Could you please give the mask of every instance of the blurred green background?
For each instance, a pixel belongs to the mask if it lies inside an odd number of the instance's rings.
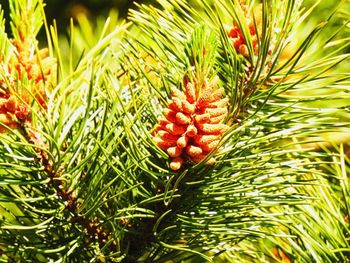
[[[142,4],[155,4],[156,0],[137,0],[135,1],[129,0],[71,0],[46,0],[45,12],[49,24],[52,24],[54,19],[56,20],[58,28],[60,32],[64,32],[68,27],[70,22],[70,18],[76,18],[79,13],[84,13],[92,22],[98,17],[107,17],[111,10],[115,10],[118,14],[118,18],[124,19],[127,17],[129,8],[135,8],[135,3]],[[7,24],[7,28],[9,28],[9,5],[8,0],[0,0],[0,4],[4,11]],[[6,30],[9,32],[11,30]]]
[[[149,4],[156,5],[157,0],[86,0],[45,0],[46,5],[45,10],[47,18],[49,24],[52,24],[54,18],[56,20],[58,29],[62,32],[69,26],[70,18],[75,18],[79,13],[83,13],[92,21],[96,20],[97,17],[107,17],[110,11],[114,10],[118,13],[118,17],[122,19],[126,18],[128,14],[128,9],[135,8],[135,3],[142,4]],[[321,17],[329,15],[330,9],[336,5],[340,1],[332,0],[321,0],[316,12],[317,16]],[[0,0],[0,4],[5,12],[6,21],[9,22],[8,15],[8,0]],[[305,6],[309,7],[316,2],[312,0],[304,0]],[[187,1],[191,3],[191,0]]]
[[[50,0],[46,2],[46,14],[49,22],[55,18],[59,24],[63,25],[67,25],[71,17],[75,18],[78,13],[82,12],[86,14],[92,18],[98,16],[107,16],[110,10],[113,9],[117,10],[120,18],[126,18],[129,8],[135,7],[135,3],[154,3],[154,0],[138,0],[134,1],[130,0],[82,0],[78,1],[64,0]]]

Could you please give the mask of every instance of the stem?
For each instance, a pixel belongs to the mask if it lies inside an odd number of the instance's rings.
[[[89,218],[83,215],[79,215],[79,204],[76,196],[74,196],[73,192],[66,190],[60,178],[62,172],[59,170],[55,170],[52,161],[47,154],[43,149],[47,148],[47,144],[46,146],[41,139],[37,137],[38,135],[30,129],[28,123],[22,123],[21,128],[22,133],[28,142],[41,147],[34,147],[34,149],[38,155],[37,161],[43,166],[45,171],[50,179],[49,185],[50,185],[55,189],[57,196],[61,198],[64,202],[67,210],[71,213],[72,217],[71,219],[71,223],[78,223],[86,232],[89,238],[89,243],[94,242],[97,240],[101,249],[109,242],[109,248],[111,252],[118,252],[118,247],[117,243],[113,238],[112,234],[106,229],[100,225],[99,220]]]

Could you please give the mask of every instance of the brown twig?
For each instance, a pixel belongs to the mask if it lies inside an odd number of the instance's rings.
[[[109,246],[110,251],[114,252],[118,252],[118,248],[117,243],[113,238],[112,234],[108,230],[101,226],[98,220],[89,218],[86,216],[79,214],[79,207],[80,205],[76,197],[72,191],[67,190],[60,179],[61,173],[62,175],[62,170],[55,168],[52,161],[49,157],[45,150],[47,147],[44,142],[40,137],[40,134],[32,130],[25,122],[22,126],[22,132],[25,137],[27,141],[37,146],[34,149],[38,155],[37,161],[43,166],[45,172],[50,179],[49,185],[53,186],[56,192],[57,196],[61,198],[64,202],[67,210],[71,213],[72,217],[71,222],[74,223],[78,223],[86,233],[90,240],[94,242],[98,241],[100,248],[104,247],[107,243],[110,243]]]

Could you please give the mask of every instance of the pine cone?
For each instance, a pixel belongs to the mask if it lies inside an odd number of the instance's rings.
[[[173,159],[169,166],[173,170],[179,170],[186,159],[196,163],[202,160],[218,146],[219,142],[228,126],[222,123],[228,113],[227,104],[229,98],[221,98],[224,92],[223,88],[216,89],[217,83],[217,77],[209,84],[206,79],[198,86],[195,81],[191,82],[185,78],[184,84],[185,88],[185,92],[180,91],[178,88],[172,87],[172,99],[168,106],[164,111],[164,118],[160,119],[159,123],[155,128],[154,140],[158,147],[164,150]],[[213,158],[207,162],[214,162]]]
[[[18,44],[16,44],[17,50],[16,54],[12,57],[8,66],[8,72],[12,75],[13,79],[24,79],[23,73],[27,79],[33,81],[33,86],[30,94],[26,94],[29,92],[22,91],[20,95],[24,101],[26,101],[29,105],[32,95],[34,94],[38,102],[45,108],[46,106],[46,98],[45,91],[51,88],[55,84],[56,70],[56,60],[53,58],[48,56],[48,51],[46,48],[39,50],[38,54],[31,55],[28,50],[23,50],[24,48]]]
[[[234,23],[232,28],[229,30],[228,34],[231,39],[232,37],[232,43],[237,52],[241,54],[246,57],[249,55],[248,46],[247,48],[246,42],[242,33],[241,30],[236,23]],[[258,41],[253,22],[248,25],[250,26],[249,27],[250,33],[254,52],[256,55],[258,51]]]
[[[48,49],[42,49],[36,54],[32,54],[34,51],[34,45],[25,44],[29,41],[23,43],[12,40],[13,44],[15,48],[15,52],[11,54],[10,60],[6,64],[2,61],[0,61],[0,70],[7,79],[0,79],[0,123],[9,127],[14,128],[18,126],[18,121],[30,121],[30,106],[32,103],[33,94],[37,102],[44,108],[46,108],[46,91],[55,84],[56,72],[56,60],[48,56]],[[17,79],[21,80],[25,78],[34,82],[30,90],[18,87],[17,83]],[[6,131],[6,129],[1,127],[0,132]]]
[[[232,39],[232,43],[237,53],[239,53],[246,57],[250,54],[249,53],[246,41],[238,24],[234,22],[232,28],[229,28],[227,32],[229,37]],[[246,22],[249,28],[249,31],[253,48],[255,54],[257,54],[258,50],[258,37],[256,33],[256,27],[261,27],[261,17],[259,16],[255,17],[255,23],[254,25],[254,20],[249,17],[251,16],[248,12],[248,8],[244,5],[242,5],[242,10],[244,11],[246,18]]]

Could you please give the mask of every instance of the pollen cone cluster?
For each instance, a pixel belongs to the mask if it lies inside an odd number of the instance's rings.
[[[23,39],[23,41],[12,41],[14,48],[7,62],[0,61],[0,124],[0,132],[5,131],[4,125],[12,128],[18,126],[19,122],[28,121],[30,109],[29,107],[34,99],[44,108],[46,107],[46,91],[50,89],[55,83],[56,69],[56,60],[48,56],[48,49],[43,49],[36,53],[34,43],[35,39]]]
[[[45,91],[49,90],[55,83],[56,71],[56,60],[48,55],[48,49],[46,48],[42,49],[37,52],[35,52],[33,44],[27,43],[27,39],[23,42],[12,41],[15,47],[17,52],[11,58],[9,65],[8,71],[11,76],[15,78],[22,79],[26,78],[33,83],[31,88],[27,93],[31,93],[23,97],[23,100],[30,101],[30,97],[34,95],[37,101],[44,107],[46,106],[46,95]],[[22,94],[26,93],[22,91]]]
[[[236,22],[233,22],[233,27],[228,28],[227,32],[237,53],[239,53],[246,57],[249,55],[248,47],[247,46],[247,42],[239,26]],[[258,16],[255,21],[255,25],[253,19],[251,19],[248,13],[246,6],[242,5],[242,8],[246,15],[246,24],[248,25],[251,41],[255,55],[258,51],[258,38],[256,30],[256,27],[261,27],[261,17],[260,20]]]
[[[197,163],[207,157],[213,150],[217,148],[224,133],[228,128],[223,122],[228,113],[227,104],[229,98],[222,98],[225,91],[221,88],[217,89],[217,78],[210,82],[205,80],[201,83],[192,82],[185,79],[184,83],[185,91],[181,91],[177,88],[172,88],[171,100],[168,106],[164,111],[164,117],[159,120],[159,124],[155,128],[154,140],[158,147],[164,150],[172,159],[170,166],[171,170],[176,170],[180,169],[183,163],[188,160]],[[215,161],[212,158],[209,163]]]

